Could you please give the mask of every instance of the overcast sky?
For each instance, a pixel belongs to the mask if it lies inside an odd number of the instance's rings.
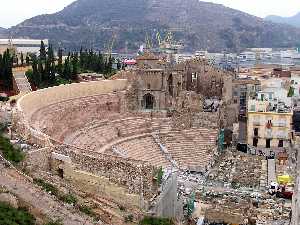
[[[1,0],[0,15],[0,27],[9,27],[18,24],[24,20],[40,14],[48,13],[52,13],[58,11],[62,9],[69,4],[75,0]],[[300,11],[300,5],[299,0],[204,0],[206,1],[218,3],[223,4],[229,7],[241,10],[257,16],[264,17],[271,14],[279,15],[284,16],[291,16],[295,14]]]

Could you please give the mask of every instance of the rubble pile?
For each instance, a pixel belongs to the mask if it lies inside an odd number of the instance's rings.
[[[205,218],[212,222],[219,222],[223,221],[227,223],[248,224],[250,224],[249,221],[256,221],[256,223],[272,225],[270,224],[276,224],[280,222],[284,222],[282,224],[290,219],[291,205],[290,200],[275,198],[267,194],[262,194],[254,192],[223,191],[205,190],[200,191],[202,192],[197,192],[196,197],[202,205],[208,205],[205,211]]]
[[[262,173],[262,163],[264,158],[257,156],[248,155],[240,152],[234,152],[228,151],[222,154],[221,154],[215,166],[211,171],[208,176],[208,180],[213,182],[217,182],[221,183],[225,185],[227,184],[234,188],[246,187],[249,188],[259,188],[260,184],[260,180]]]

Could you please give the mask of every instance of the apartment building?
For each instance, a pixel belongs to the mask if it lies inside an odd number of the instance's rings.
[[[257,98],[258,99],[252,99],[248,101],[248,107],[247,136],[247,141],[249,145],[260,148],[279,148],[288,147],[291,139],[292,125],[292,118],[293,114],[290,108],[285,106],[281,103],[277,104],[277,105],[265,100],[261,100]]]

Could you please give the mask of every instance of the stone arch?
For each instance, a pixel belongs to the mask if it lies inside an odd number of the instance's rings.
[[[155,98],[152,94],[148,93],[149,94],[145,94],[143,97],[142,103],[142,107],[145,109],[154,109],[155,105]]]

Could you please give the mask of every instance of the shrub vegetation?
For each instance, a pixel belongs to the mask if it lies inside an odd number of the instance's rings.
[[[171,219],[163,218],[147,217],[146,217],[141,221],[140,221],[139,225],[174,225],[173,221]]]
[[[11,162],[15,164],[19,163],[25,158],[25,154],[19,149],[15,148],[14,147],[7,138],[3,137],[3,136],[0,132],[0,150],[3,154],[5,158],[6,159]]]
[[[3,225],[34,225],[35,223],[35,218],[25,209],[21,208],[17,209],[12,207],[6,203],[0,202],[0,224]]]

